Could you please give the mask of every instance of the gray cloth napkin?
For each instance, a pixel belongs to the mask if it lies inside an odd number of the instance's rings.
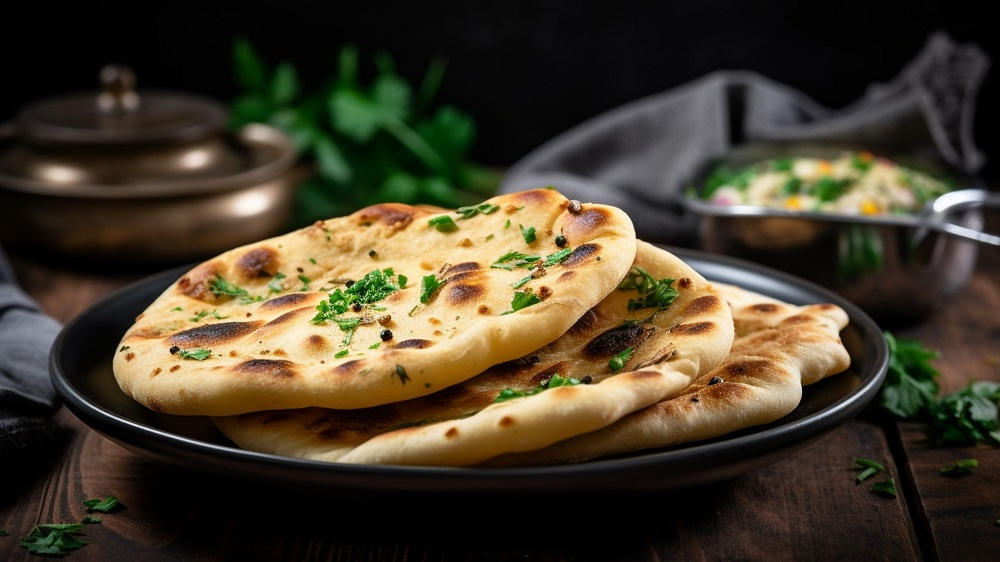
[[[975,146],[972,129],[976,91],[989,66],[989,58],[975,45],[959,45],[941,33],[931,36],[920,54],[889,83],[871,85],[862,98],[837,112],[821,106],[802,93],[749,71],[719,71],[669,91],[632,102],[589,120],[542,145],[513,166],[502,181],[501,193],[551,184],[571,198],[617,205],[630,213],[639,235],[650,240],[680,240],[690,227],[682,218],[674,198],[708,160],[724,155],[730,147],[748,141],[836,141],[871,145],[899,151],[916,151],[934,146],[943,160],[971,175],[983,166],[985,157]]]
[[[49,419],[57,398],[48,376],[48,353],[61,325],[41,311],[37,304],[17,287],[13,273],[4,255],[0,249],[0,459],[38,444],[49,441],[58,434],[57,426]]]

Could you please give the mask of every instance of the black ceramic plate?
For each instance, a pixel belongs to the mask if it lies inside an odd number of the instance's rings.
[[[70,410],[91,427],[126,448],[151,461],[227,475],[240,475],[275,483],[346,492],[471,492],[494,493],[639,492],[678,489],[731,478],[767,465],[795,451],[856,415],[875,396],[887,369],[887,349],[878,327],[858,308],[834,294],[799,279],[746,262],[687,250],[672,250],[708,279],[734,284],[793,303],[833,302],[847,310],[851,322],[841,336],[852,358],[851,370],[806,388],[801,404],[794,412],[776,422],[709,441],[664,450],[571,465],[502,469],[411,467],[334,464],[257,453],[236,448],[220,434],[206,418],[156,414],[128,398],[119,389],[112,375],[111,358],[122,335],[140,312],[185,271],[174,269],[135,283],[102,300],[67,325],[56,341],[50,359],[51,379]]]

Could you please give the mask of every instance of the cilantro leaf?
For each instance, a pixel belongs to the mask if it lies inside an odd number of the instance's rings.
[[[458,227],[451,217],[446,215],[436,216],[428,220],[429,226],[433,227],[440,232],[453,232],[459,229]]]
[[[679,295],[678,291],[672,286],[676,279],[668,278],[657,280],[644,269],[638,266],[633,266],[630,271],[619,285],[618,290],[623,291],[635,290],[639,294],[639,299],[630,299],[628,303],[628,310],[632,311],[647,308],[655,308],[659,311],[665,310]]]
[[[270,293],[279,293],[285,290],[281,281],[287,277],[283,273],[277,272],[273,277],[271,281],[268,282],[267,286]]]
[[[422,277],[420,302],[426,304],[431,299],[434,294],[443,284],[433,273]]]
[[[519,225],[522,235],[525,241],[525,243],[529,244],[533,243],[536,239],[536,231],[535,227],[528,226],[527,228],[522,225]]]
[[[936,443],[944,445],[970,445],[980,442],[990,442],[1000,445],[1000,424],[998,424],[998,408],[997,404],[1000,400],[1000,383],[981,381],[969,384],[966,388],[941,398],[931,415],[930,424],[930,432]]]
[[[541,260],[541,256],[524,254],[524,253],[513,251],[505,254],[496,260],[491,266],[491,268],[500,269],[511,271],[516,268],[529,268],[534,267],[535,262]]]
[[[343,349],[339,351],[333,356],[336,358],[340,358],[344,357],[349,354],[349,349]]]
[[[973,468],[976,468],[980,465],[976,459],[961,459],[952,464],[952,465],[940,468],[940,474],[951,477],[963,476],[971,473]]]
[[[247,290],[227,281],[221,275],[217,274],[214,280],[209,281],[209,289],[212,294],[218,296],[228,296],[238,298],[242,305],[257,301],[263,300],[263,298],[250,296]]]
[[[890,353],[889,368],[882,389],[882,406],[894,414],[903,418],[913,418],[933,411],[939,386],[935,380],[940,373],[930,365],[929,361],[938,357],[938,353],[923,346],[920,342],[909,340],[897,340],[891,333],[885,332],[885,337]]]
[[[565,248],[545,257],[543,264],[544,267],[549,267],[560,263],[570,256],[573,250],[570,248]]]
[[[532,280],[534,278],[530,275],[529,275],[525,277],[512,284],[512,287],[515,289],[521,288],[524,285]]]
[[[36,525],[26,537],[20,541],[19,545],[34,554],[53,555],[63,555],[83,547],[88,543],[75,535],[83,535],[83,523],[74,523],[72,524],[44,524]]]
[[[512,310],[504,312],[503,315],[510,314],[525,308],[541,302],[541,300],[539,296],[528,291],[523,292],[521,291],[516,291],[511,303]]]
[[[211,355],[211,349],[198,348],[191,350],[179,350],[178,354],[182,359],[186,359],[202,361],[210,357]],[[97,501],[95,500],[85,500],[88,501]]]
[[[894,478],[890,477],[885,481],[876,483],[872,485],[872,491],[878,493],[888,496],[896,497],[897,493],[895,486]]]
[[[87,515],[83,517],[81,522],[84,524],[99,524],[103,522],[100,516],[92,515]]]
[[[464,220],[469,219],[480,213],[487,215],[491,214],[499,210],[499,206],[489,203],[483,203],[478,205],[460,207],[455,211],[461,215],[458,220]]]
[[[574,386],[582,383],[582,381],[574,378],[562,377],[556,372],[551,378],[535,387],[527,390],[521,391],[508,388],[503,389],[493,401],[495,403],[504,402],[512,399],[536,395],[548,389],[563,386]]]

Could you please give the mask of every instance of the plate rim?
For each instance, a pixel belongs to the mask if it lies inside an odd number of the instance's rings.
[[[859,332],[867,355],[871,353],[872,361],[863,372],[858,368],[859,384],[844,396],[813,413],[777,426],[730,438],[720,437],[707,443],[696,443],[609,459],[598,459],[579,463],[524,467],[456,467],[410,466],[335,463],[256,452],[184,436],[136,421],[106,409],[75,386],[63,370],[62,359],[69,337],[92,317],[112,306],[121,296],[171,277],[180,277],[191,265],[169,269],[130,283],[99,300],[65,325],[56,338],[49,355],[50,379],[63,402],[84,424],[114,441],[122,441],[144,450],[179,449],[190,454],[219,456],[222,461],[259,463],[264,466],[298,470],[334,478],[338,475],[395,478],[443,478],[450,482],[512,483],[530,478],[583,477],[628,470],[640,471],[661,466],[697,464],[732,455],[733,451],[748,450],[754,453],[736,455],[738,461],[760,457],[813,439],[840,426],[863,410],[874,398],[882,384],[888,367],[888,348],[883,338],[871,339],[868,335],[882,332],[875,322],[857,306],[823,287],[783,272],[735,258],[684,248],[659,246],[683,259],[745,271],[815,294],[843,308]],[[552,491],[574,489],[563,486]]]

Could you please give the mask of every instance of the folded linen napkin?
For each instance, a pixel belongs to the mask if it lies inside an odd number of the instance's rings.
[[[0,459],[42,443],[48,442],[59,433],[57,427],[49,418],[57,400],[48,375],[48,353],[60,327],[59,323],[43,313],[37,304],[16,286],[14,276],[4,254],[0,249]]]
[[[506,175],[499,191],[508,192],[551,184],[570,197],[620,206],[631,215],[639,235],[647,239],[676,242],[689,235],[694,223],[684,221],[674,199],[706,161],[724,155],[732,146],[749,141],[835,141],[865,144],[906,152],[934,147],[944,161],[972,175],[985,163],[985,157],[975,145],[972,130],[976,91],[989,66],[989,58],[975,45],[959,45],[940,32],[931,36],[920,54],[889,83],[871,85],[862,98],[837,112],[823,107],[802,93],[749,71],[720,71],[666,92],[632,102],[591,119],[549,141],[516,163]]]

